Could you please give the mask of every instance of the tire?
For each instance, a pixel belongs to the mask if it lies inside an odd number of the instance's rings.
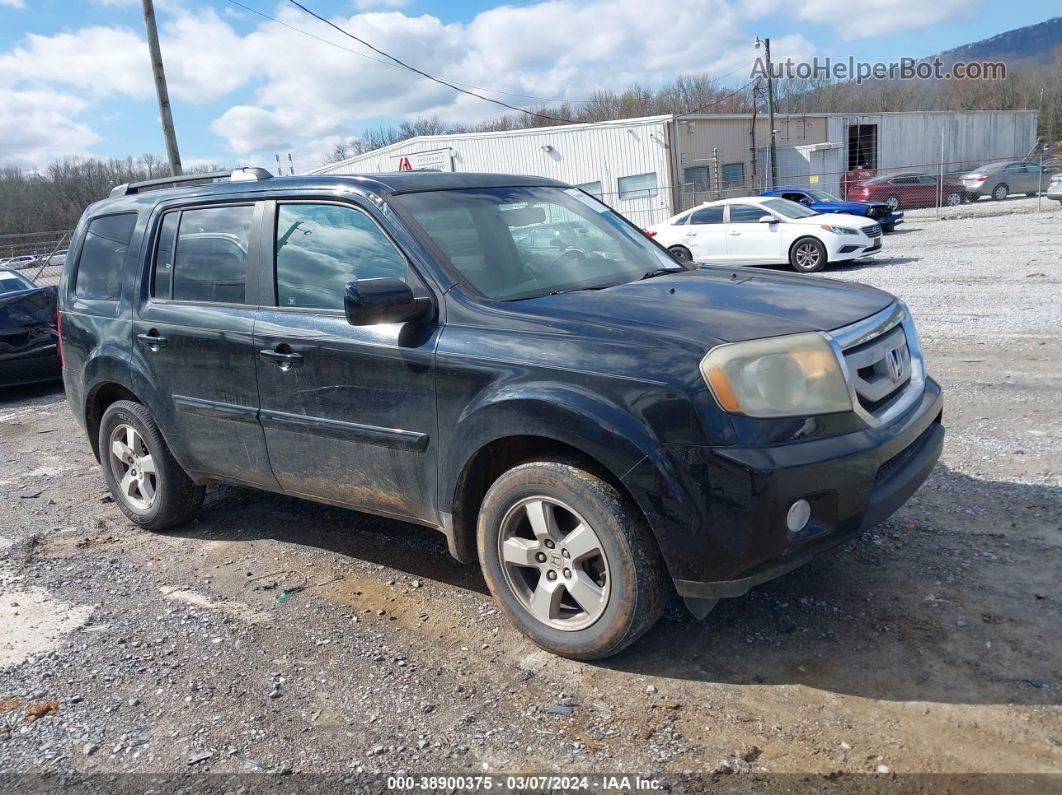
[[[895,195],[889,195],[884,201],[885,204],[888,205],[891,211],[895,212],[900,209],[901,205],[901,201],[899,196]]]
[[[692,262],[692,254],[687,247],[679,245],[675,245],[668,248],[669,252],[678,259],[687,262]]]
[[[794,270],[803,273],[810,273],[820,271],[827,266],[827,253],[824,245],[818,239],[811,237],[803,237],[794,242],[789,253],[789,261]]]
[[[184,524],[196,516],[203,502],[205,487],[195,485],[173,457],[149,411],[142,404],[122,400],[109,405],[102,418],[99,431],[100,457],[104,478],[115,502],[134,524],[151,531],[162,531]],[[136,475],[125,481],[124,475]],[[131,487],[123,490],[123,482]]]
[[[1035,197],[1039,194],[1036,192],[1026,192],[1026,196],[1031,198]]]
[[[576,464],[556,461],[538,461],[520,464],[501,475],[487,491],[479,515],[477,539],[482,572],[494,599],[516,627],[542,649],[575,660],[595,660],[613,655],[637,640],[658,620],[666,605],[667,590],[664,566],[655,543],[639,512],[615,488]],[[583,543],[571,540],[574,529],[581,525],[590,532],[581,536]],[[578,601],[568,589],[568,583],[577,589]],[[536,534],[531,516],[538,517]],[[537,615],[532,604],[539,602]]]
[[[1009,194],[1009,188],[1006,184],[1002,183],[994,187],[991,193],[991,197],[993,200],[1000,201],[1006,199]]]
[[[948,194],[945,199],[945,205],[951,207],[959,206],[962,202],[962,198],[961,194],[952,192]]]
[[[887,233],[891,233],[895,231],[896,227],[895,223],[890,223],[888,224],[883,224],[882,226],[883,232]]]

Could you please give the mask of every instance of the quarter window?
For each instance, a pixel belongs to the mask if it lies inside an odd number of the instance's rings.
[[[346,285],[353,280],[385,277],[406,279],[407,261],[377,225],[365,213],[350,207],[326,204],[283,204],[278,207],[276,234],[276,277],[278,306],[285,307],[329,309],[342,309]]]
[[[648,198],[657,196],[657,177],[656,172],[623,177],[618,178],[619,199]]]
[[[172,295],[174,300],[216,303],[245,303],[247,256],[254,209],[252,205],[240,205],[186,210],[182,212],[173,260]]]
[[[85,299],[117,301],[120,296],[124,262],[137,218],[135,212],[97,218],[90,222],[80,256],[75,283],[75,296]]]

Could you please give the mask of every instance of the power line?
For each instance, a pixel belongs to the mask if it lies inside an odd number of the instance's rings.
[[[402,69],[399,65],[343,46],[306,30],[290,24],[236,0],[225,0],[230,4],[303,35],[343,51],[391,68]],[[564,102],[585,104],[594,100],[583,99],[549,98],[531,95],[526,95],[483,87],[458,81],[451,81],[456,85],[463,86],[469,88],[518,98],[544,102]]]
[[[676,119],[684,116],[696,114],[710,107],[718,105],[739,94],[756,82],[755,78],[742,86],[720,97],[716,97],[713,101],[694,109],[676,115]]]
[[[288,0],[291,4],[346,36],[360,43],[379,54],[408,70],[461,93],[534,117],[556,122],[567,123],[575,123],[573,120],[549,115],[532,111],[462,88],[455,84],[434,76],[395,57],[333,23],[295,0]]]

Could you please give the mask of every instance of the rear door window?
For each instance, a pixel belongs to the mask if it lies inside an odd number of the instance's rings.
[[[181,214],[173,259],[172,300],[211,303],[245,304],[248,251],[254,211],[253,205],[229,205],[185,210]]]
[[[762,216],[771,214],[768,211],[761,207],[755,205],[733,204],[730,207],[730,223],[757,223]]]
[[[124,263],[137,218],[136,212],[94,218],[89,224],[79,259],[74,291],[76,296],[83,299],[117,301],[120,296]]]
[[[711,207],[698,210],[691,214],[689,221],[689,225],[698,225],[719,224],[723,223],[724,207],[721,206],[717,207]]]

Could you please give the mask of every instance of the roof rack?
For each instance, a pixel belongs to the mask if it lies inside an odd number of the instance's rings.
[[[273,178],[272,174],[264,168],[252,167],[245,167],[232,170],[198,173],[158,178],[118,185],[110,193],[111,197],[127,196],[149,190],[198,182],[221,180],[228,180],[233,182],[252,181],[259,181]]]

